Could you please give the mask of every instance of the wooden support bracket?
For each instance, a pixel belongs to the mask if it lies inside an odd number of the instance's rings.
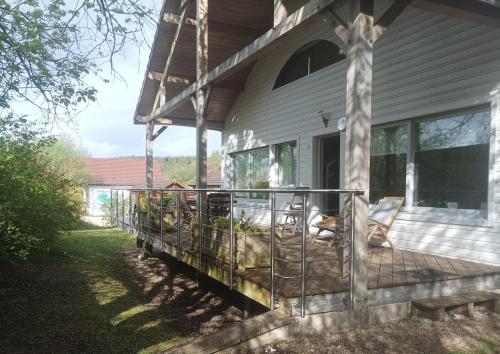
[[[161,135],[168,127],[169,126],[162,126],[158,131],[153,134],[152,139],[153,141]]]
[[[347,25],[335,11],[331,8],[328,8],[320,14],[323,21],[333,28],[335,34],[338,40],[337,43],[344,53],[347,53],[348,48],[348,44],[349,38]]]

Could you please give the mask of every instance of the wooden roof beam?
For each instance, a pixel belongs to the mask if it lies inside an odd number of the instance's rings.
[[[372,41],[374,42],[378,40],[394,21],[407,7],[413,0],[396,0],[376,22],[373,28]]]
[[[149,71],[148,74],[148,79],[155,81],[161,81],[163,78],[163,73],[154,71]]]
[[[268,31],[249,45],[238,52],[221,64],[215,68],[197,82],[192,84],[187,88],[176,96],[167,102],[148,119],[151,120],[167,115],[190,99],[191,96],[196,93],[197,89],[204,87],[211,83],[222,80],[234,70],[255,60],[259,54],[261,54],[263,50],[268,48],[291,31],[313,17],[319,14],[321,11],[335,2],[335,0],[311,0],[285,19],[278,25],[274,28]]]
[[[180,34],[188,12],[190,4],[190,0],[186,0],[181,2],[180,10],[181,12],[179,23],[176,30],[173,40],[171,44],[170,49],[160,83],[160,88],[156,96],[155,101],[153,105],[153,112],[159,107],[163,106],[165,104],[161,101],[164,90],[162,88],[165,84],[165,77],[167,76],[175,51],[176,46],[178,42]]]
[[[251,37],[256,38],[262,34],[261,30],[254,28],[236,25],[225,22],[213,20],[208,19],[208,28],[210,32],[226,33],[230,33],[234,35]],[[165,13],[163,17],[163,22],[170,25],[179,25],[181,22],[181,16],[173,13]],[[196,19],[187,17],[185,20],[185,24],[193,27],[194,29],[196,26]]]
[[[188,85],[193,82],[195,81],[193,77],[185,77],[174,75],[167,75],[165,78],[164,82],[166,83],[177,84]],[[162,73],[153,71],[149,71],[148,74],[148,79],[156,81],[162,81],[164,77]]]
[[[452,17],[457,17],[462,19],[500,28],[500,7],[484,0],[414,0],[412,5],[419,8]]]
[[[195,119],[186,118],[182,117],[170,117],[168,118],[158,118],[154,120],[154,125],[159,125],[167,127],[170,126],[175,125],[191,127],[195,127]],[[222,131],[224,128],[224,122],[212,121],[208,120],[207,123],[209,129],[214,130]],[[136,122],[136,123],[147,124],[149,116],[138,116]]]

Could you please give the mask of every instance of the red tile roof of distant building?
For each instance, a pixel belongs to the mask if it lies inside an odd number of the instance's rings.
[[[87,158],[87,165],[91,178],[91,185],[122,186],[129,186],[142,187],[146,186],[146,162],[144,158]],[[158,161],[153,160],[153,179],[154,187],[159,188],[163,188],[169,183],[165,178],[160,168]]]

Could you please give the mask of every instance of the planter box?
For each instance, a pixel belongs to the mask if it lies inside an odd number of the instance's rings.
[[[237,263],[238,269],[243,270],[255,268],[270,267],[271,243],[271,235],[270,230],[261,230],[263,231],[251,232],[240,232],[237,236],[238,240],[237,245]]]
[[[270,229],[266,229],[253,232],[237,232],[235,236],[235,252],[234,257],[235,267],[242,271],[257,268],[270,267],[271,243],[271,234]],[[209,227],[205,227],[202,240],[202,253],[207,256],[227,264],[230,262],[230,254],[229,250],[230,240],[230,234],[228,230],[216,229]],[[198,225],[195,221],[192,225],[191,251],[197,251],[199,242],[199,230]],[[279,255],[280,244],[276,243],[276,255]],[[276,235],[279,239],[278,231]]]

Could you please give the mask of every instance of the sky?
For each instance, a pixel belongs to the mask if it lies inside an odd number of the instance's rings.
[[[77,127],[56,127],[56,133],[61,131],[72,136],[74,140],[83,145],[92,157],[145,156],[145,125],[133,125],[133,116],[138,99],[147,62],[149,52],[145,49],[140,55],[134,58],[128,55],[127,60],[121,60],[117,63],[116,68],[125,80],[113,79],[109,84],[94,82],[98,91],[97,102],[90,105],[76,116]],[[172,127],[163,132],[161,136],[154,141],[154,156],[172,156],[195,155],[195,129],[188,127]],[[221,136],[219,132],[209,130],[208,137],[208,153],[220,149]]]

